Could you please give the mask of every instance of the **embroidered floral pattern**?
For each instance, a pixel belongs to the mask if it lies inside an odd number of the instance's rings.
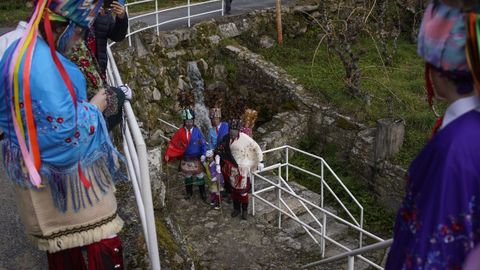
[[[64,118],[63,116],[56,115],[52,112],[45,111],[45,108],[42,109],[41,102],[34,100],[32,102],[32,106],[38,117],[36,122],[38,134],[47,134],[51,131],[59,133],[64,133],[66,129],[72,131],[63,138],[64,146],[75,146],[79,144],[88,142],[88,137],[93,135],[96,129],[96,125],[86,124],[93,122],[97,116],[93,111],[89,110],[87,105],[83,105],[81,110],[78,110],[78,118],[86,121],[78,121],[75,130],[75,122]],[[80,104],[85,102],[79,101]]]
[[[107,96],[107,106],[103,113],[107,117],[117,114],[119,109],[118,106],[118,99],[117,95],[114,90],[107,86],[106,77],[101,75],[98,71],[99,69],[98,64],[95,59],[91,52],[83,42],[80,42],[77,48],[72,49],[70,56],[70,60],[76,64],[85,76],[87,83],[87,97],[93,97],[101,89],[105,88]]]
[[[428,245],[428,251],[424,256],[416,250],[406,250],[406,255],[404,264],[402,269],[408,270],[413,269],[462,269],[463,258],[454,253],[466,254],[474,248],[480,237],[480,221],[473,218],[480,216],[480,201],[473,195],[469,203],[469,208],[464,212],[449,216],[444,223],[437,224],[430,238]],[[418,212],[413,199],[409,192],[399,212],[399,216],[402,218],[401,230],[406,230],[415,235],[423,227],[420,221],[422,213]]]

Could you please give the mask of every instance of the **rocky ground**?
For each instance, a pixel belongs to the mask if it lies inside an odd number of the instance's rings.
[[[238,217],[231,218],[232,204],[223,203],[222,210],[216,210],[201,200],[197,190],[193,198],[187,201],[183,198],[184,190],[181,180],[173,176],[169,181],[169,186],[167,192],[167,202],[172,212],[175,216],[175,220],[180,226],[183,234],[194,258],[196,269],[295,269],[299,267],[303,256],[301,243],[287,235],[281,230],[271,225],[265,220],[259,220],[251,215],[251,205],[249,210],[250,214],[247,221],[242,220]]]

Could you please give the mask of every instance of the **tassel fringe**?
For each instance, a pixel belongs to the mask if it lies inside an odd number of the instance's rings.
[[[127,180],[125,174],[121,172],[115,162],[112,150],[108,144],[104,144],[95,152],[81,162],[81,167],[86,177],[91,181],[95,181],[98,187],[97,191],[93,186],[87,189],[82,183],[79,176],[77,163],[68,168],[56,168],[43,163],[40,172],[43,185],[47,184],[50,186],[53,203],[58,210],[65,213],[69,204],[76,213],[83,208],[91,206],[94,201],[99,201],[99,196],[105,194],[109,189],[111,185],[119,180]],[[3,158],[2,162],[9,177],[15,184],[25,188],[36,189],[31,183],[26,169],[23,162],[20,149],[6,140],[1,141],[2,154]],[[70,202],[67,201],[70,197]]]

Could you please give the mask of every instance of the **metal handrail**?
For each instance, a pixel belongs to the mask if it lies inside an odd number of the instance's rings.
[[[385,240],[369,232],[353,223],[350,222],[332,213],[324,208],[322,208],[319,206],[311,202],[296,194],[292,193],[287,189],[275,183],[261,175],[257,172],[253,172],[252,175],[256,176],[254,177],[259,177],[263,180],[274,186],[278,189],[280,189],[285,192],[289,194],[297,199],[301,200],[305,203],[327,215],[348,226],[358,231],[363,233],[367,236],[372,238],[378,241],[385,241]],[[257,194],[256,190],[255,192],[255,196]],[[263,173],[266,170],[262,170]],[[253,191],[252,194],[253,196]]]
[[[376,240],[381,242],[386,241],[379,237],[339,217],[325,209],[320,207],[301,197],[296,194],[291,192],[280,185],[275,183],[264,177],[256,172],[254,171],[252,179],[252,186],[254,186],[255,178],[258,177],[274,186],[279,189],[300,200],[308,204],[327,215],[345,224],[351,228],[355,229]],[[303,227],[308,229],[320,236],[321,238],[326,240],[340,248],[348,252],[352,251],[351,249],[341,244],[330,237],[323,232],[321,232],[314,228],[310,225],[302,221],[298,218],[285,211],[257,194],[259,193],[254,190],[252,192],[253,199],[258,199],[280,212],[289,217],[293,220],[298,223]],[[359,259],[378,269],[383,269],[382,267],[368,259],[360,255],[357,255]],[[255,203],[252,203],[254,207]],[[263,173],[265,170],[262,170]]]
[[[341,259],[353,257],[368,252],[379,249],[388,248],[393,243],[393,239],[388,239],[388,240],[370,245],[337,255],[332,257],[315,262],[302,266],[301,269],[306,269],[310,267],[316,266],[333,262],[341,260]]]
[[[291,167],[301,171],[317,178],[321,179],[322,185],[322,190],[324,184],[329,191],[330,191],[337,201],[352,219],[358,226],[363,226],[363,213],[364,209],[362,205],[358,201],[348,188],[344,184],[331,168],[325,160],[321,157],[307,152],[292,146],[288,145],[282,146],[263,151],[264,154],[285,149],[290,149],[308,156],[321,161],[322,171],[324,166],[331,172],[335,179],[342,187],[352,200],[358,206],[360,210],[360,221],[356,220],[351,213],[344,205],[329,186],[324,180],[324,177],[314,173],[310,172],[292,164],[288,164],[288,167]],[[323,199],[323,193],[322,196]]]
[[[187,20],[189,28],[191,25],[191,19],[201,16],[207,15],[212,13],[221,12],[221,16],[225,15],[224,14],[224,0],[210,0],[198,3],[193,4],[188,0],[186,5],[178,6],[170,8],[162,9],[160,10],[158,7],[158,0],[142,0],[129,3],[128,2],[125,6],[127,14],[129,6],[151,2],[155,1],[155,10],[147,13],[142,14],[129,18],[129,22],[126,37],[128,38],[129,46],[132,46],[132,42],[131,37],[135,34],[152,28],[156,28],[157,36],[159,33],[159,27],[162,25],[174,22],[183,20]],[[156,23],[153,25],[151,25],[132,31],[131,30],[130,22],[142,18],[147,17],[155,14],[156,18]],[[161,22],[159,20],[159,15],[166,12],[183,8],[187,8],[187,16],[179,17]],[[206,5],[210,4],[216,2],[221,2],[221,8],[212,10],[205,12],[191,15],[191,7]]]
[[[148,162],[146,145],[137,122],[134,112],[128,99],[124,104],[125,125],[123,132],[123,145],[127,161],[128,174],[133,186],[142,224],[143,231],[146,239],[148,252],[152,269],[157,270],[161,270],[159,255],[152,196]],[[123,84],[122,80],[118,71],[113,55],[109,46],[107,46],[107,54],[108,58],[107,73],[109,83],[113,86],[118,86]]]
[[[354,268],[354,258],[356,257],[377,269],[384,269],[380,265],[375,263],[361,255],[359,255],[372,249],[390,245],[390,240],[385,240],[363,229],[363,214],[364,208],[353,195],[323,158],[299,149],[288,145],[284,145],[279,147],[263,151],[264,154],[285,150],[285,160],[280,163],[275,164],[264,169],[261,173],[272,171],[278,168],[279,183],[268,179],[256,172],[252,172],[252,195],[253,215],[255,215],[255,199],[258,199],[277,210],[279,214],[279,227],[281,227],[281,215],[284,214],[298,223],[307,231],[309,236],[318,244],[317,239],[310,233],[313,232],[320,236],[320,246],[323,258],[325,252],[325,240],[348,252],[327,259],[321,260],[322,264],[347,257],[349,270]],[[322,184],[321,195],[321,202],[319,206],[297,195],[288,183],[288,168],[290,167],[320,179]],[[327,225],[326,221],[327,217],[335,219],[336,221],[344,224],[353,229],[357,230],[359,234],[359,247],[353,251],[360,252],[351,256],[351,249],[336,241],[327,235]],[[320,230],[316,229],[299,219],[295,213],[286,205],[285,200],[281,197],[282,191],[299,200],[300,204],[307,210],[308,214],[313,215],[313,213],[307,208],[312,207],[320,212],[323,217],[323,225],[315,217],[314,220],[319,224]],[[360,221],[356,220],[348,209],[324,179],[324,168],[332,174],[336,180],[343,188],[352,200],[360,209]],[[290,163],[288,158],[290,149],[321,161],[321,175],[306,170]],[[323,189],[324,185],[333,196],[354,223],[352,223],[332,213],[324,208],[323,202],[324,198]],[[271,189],[277,190],[279,194],[277,195],[278,206],[259,195]],[[371,245],[362,249],[363,239],[364,235],[378,241],[377,245]],[[255,190],[255,178],[259,178],[270,185],[259,190]],[[285,167],[287,180],[283,179],[281,168]],[[283,204],[288,211],[283,210],[280,206]],[[321,263],[315,261],[315,265]]]

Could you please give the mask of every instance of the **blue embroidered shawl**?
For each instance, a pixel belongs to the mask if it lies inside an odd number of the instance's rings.
[[[51,57],[49,47],[41,38],[36,43],[32,60],[32,68],[30,80],[31,88],[32,107],[34,113],[42,164],[40,172],[44,183],[49,183],[52,187],[52,197],[56,205],[60,210],[65,211],[67,194],[75,191],[67,187],[73,182],[78,182],[78,164],[79,160],[83,170],[91,171],[93,167],[103,168],[107,167],[111,175],[116,178],[116,167],[113,161],[113,155],[117,153],[110,141],[102,114],[97,108],[86,100],[86,81],[83,75],[76,65],[57,53],[69,76],[74,86],[78,101],[77,112],[77,119],[75,119],[75,109],[70,95]],[[23,169],[23,162],[11,121],[12,117],[10,111],[10,89],[6,82],[6,61],[14,46],[11,45],[0,61],[0,71],[3,76],[0,81],[0,128],[4,130],[5,139],[2,143],[3,161],[7,174],[11,180],[23,186],[32,188],[27,174]],[[90,177],[89,181],[106,181],[97,177]],[[20,70],[23,70],[23,58]],[[20,96],[20,103],[24,98]]]

